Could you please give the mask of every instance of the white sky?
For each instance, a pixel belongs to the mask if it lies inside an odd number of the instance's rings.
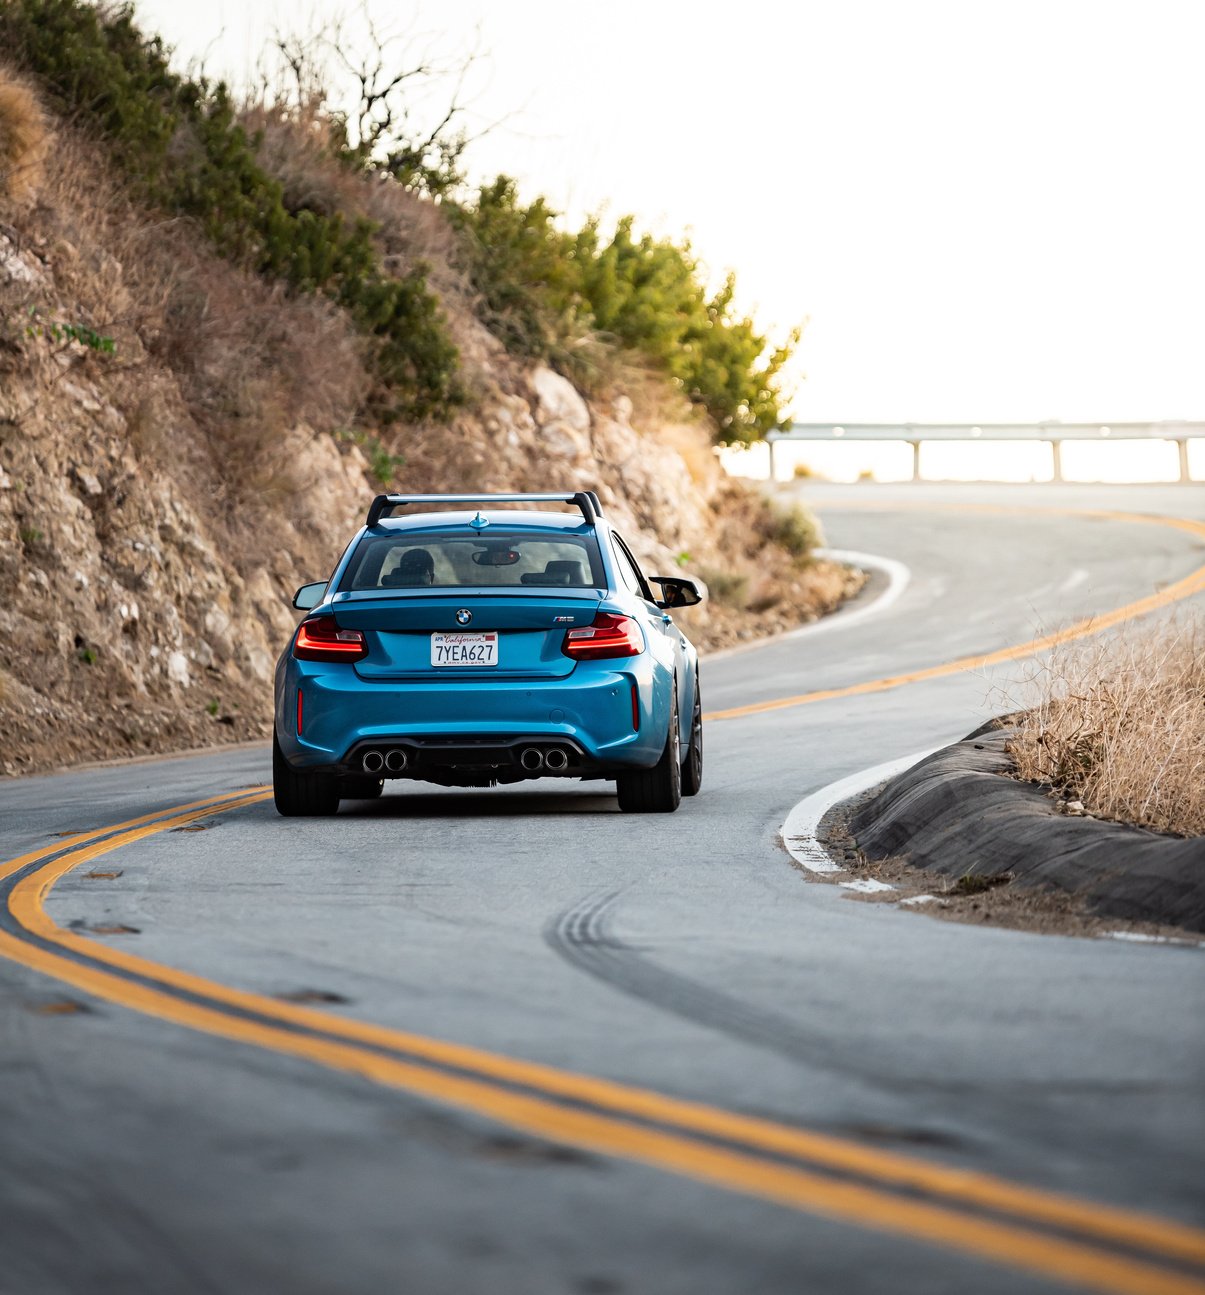
[[[714,274],[735,268],[742,299],[763,325],[783,328],[807,318],[794,415],[804,421],[1132,420],[1205,417],[1205,2],[1041,1],[806,0],[802,3],[518,0],[449,0],[424,5],[368,0],[379,21],[444,32],[449,52],[473,45],[475,28],[486,53],[474,107],[482,120],[511,119],[472,148],[467,162],[474,177],[515,174],[528,197],[542,193],[577,220],[588,211],[631,212],[658,233],[689,235]],[[253,60],[275,14],[296,12],[275,0],[213,0],[203,8],[169,0],[139,0],[140,17],[188,58],[207,50],[208,69],[238,78]]]

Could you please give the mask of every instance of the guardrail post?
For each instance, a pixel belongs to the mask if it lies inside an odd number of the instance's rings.
[[[769,454],[769,482],[773,485],[777,482],[776,470],[775,439],[772,436],[767,438],[767,442]]]
[[[1051,448],[1052,458],[1052,483],[1062,483],[1064,479],[1062,473],[1061,450],[1061,442],[1052,439],[1049,443]]]
[[[1183,484],[1191,483],[1191,479],[1188,450],[1188,438],[1177,438],[1176,442],[1178,451],[1179,467],[1179,481]]]
[[[921,478],[921,441],[911,441],[912,453],[912,482],[918,482]]]

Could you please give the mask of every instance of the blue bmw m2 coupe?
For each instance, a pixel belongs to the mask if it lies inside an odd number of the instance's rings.
[[[621,810],[670,813],[702,786],[702,723],[697,652],[675,624],[670,611],[701,601],[696,583],[679,576],[645,578],[629,548],[603,517],[596,493],[378,496],[328,581],[304,585],[293,604],[306,612],[276,669],[273,765],[275,806],[282,815],[332,815],[342,799],[375,798],[387,779],[414,779],[455,787],[484,787],[543,777],[615,780]],[[492,505],[557,502],[574,505],[576,513],[499,509]],[[416,506],[473,504],[470,510],[393,513]]]

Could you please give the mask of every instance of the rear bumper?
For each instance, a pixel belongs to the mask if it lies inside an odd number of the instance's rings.
[[[506,779],[549,775],[523,769],[519,757],[526,745],[563,749],[569,758],[559,776],[589,777],[654,765],[664,744],[666,716],[659,713],[654,661],[646,657],[626,660],[621,671],[612,662],[580,663],[567,678],[542,680],[443,680],[413,683],[364,682],[350,667],[290,660],[278,679],[276,718],[278,740],[285,758],[296,768],[362,774],[365,750],[405,750],[406,768],[376,775],[420,778],[449,767],[483,770],[494,768]],[[301,732],[297,727],[297,692],[301,693]],[[633,725],[633,686],[640,720]]]

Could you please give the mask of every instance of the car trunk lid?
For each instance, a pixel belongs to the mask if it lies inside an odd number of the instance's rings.
[[[556,677],[570,674],[576,663],[562,653],[565,631],[590,624],[601,601],[593,589],[576,596],[562,592],[537,595],[481,594],[463,590],[451,595],[392,595],[368,599],[335,597],[333,611],[340,627],[363,631],[369,654],[354,666],[364,680],[426,679],[452,677],[477,678]],[[439,635],[443,644],[461,642],[446,635],[496,635],[496,665],[461,664],[433,665],[433,637]]]

